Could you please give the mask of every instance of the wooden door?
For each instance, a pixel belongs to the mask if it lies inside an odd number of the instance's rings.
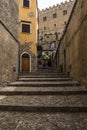
[[[29,55],[27,54],[25,55],[23,55],[22,60],[22,72],[29,72],[29,67],[30,69],[29,64]]]

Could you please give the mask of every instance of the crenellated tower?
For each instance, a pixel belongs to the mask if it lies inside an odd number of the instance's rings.
[[[39,10],[38,14],[39,12],[39,41],[37,41],[41,44],[45,44],[48,43],[48,44],[54,41],[60,40],[61,37],[63,33],[63,31],[66,25],[72,9],[74,4],[75,0],[69,0],[69,2],[66,1],[63,3],[55,5],[52,6],[54,7],[50,7],[45,9]]]

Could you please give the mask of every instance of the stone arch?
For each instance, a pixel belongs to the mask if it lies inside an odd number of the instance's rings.
[[[20,56],[20,72],[23,72],[21,73],[26,72],[31,72],[31,55],[27,52],[23,52]]]

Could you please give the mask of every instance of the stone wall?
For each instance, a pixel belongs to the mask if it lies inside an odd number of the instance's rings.
[[[17,40],[18,39],[18,35],[17,30],[18,26],[17,22],[18,24],[18,0],[0,0],[0,19],[9,30],[14,36]]]
[[[18,30],[17,26],[18,18],[18,4],[17,0],[1,0],[0,3],[0,84],[4,84],[9,82],[14,81],[17,79],[18,71],[18,32],[17,34]]]
[[[20,54],[19,52],[20,56],[20,73],[23,73],[22,68],[22,55],[25,53],[29,54],[29,58],[30,56],[29,61],[29,73],[32,72],[36,72],[37,68],[37,58],[35,54],[33,53],[32,52],[30,47],[30,43],[26,43],[22,45],[20,45]],[[28,73],[28,72],[27,71],[27,73]]]
[[[56,52],[57,60],[57,65],[59,65],[61,70],[62,72],[62,70],[68,73],[76,80],[83,84],[87,84],[87,1],[83,0],[76,0],[74,7],[69,20],[63,36],[61,39],[58,49],[57,54]],[[58,58],[59,56],[59,60]]]

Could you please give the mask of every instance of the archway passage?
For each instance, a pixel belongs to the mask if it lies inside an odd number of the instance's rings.
[[[22,72],[29,72],[30,70],[30,59],[29,55],[25,53],[25,54],[22,55]]]

